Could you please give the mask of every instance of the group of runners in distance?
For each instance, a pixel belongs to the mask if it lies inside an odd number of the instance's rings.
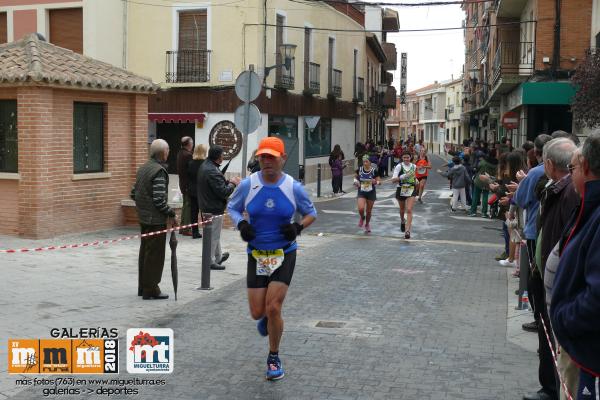
[[[416,200],[422,203],[422,197],[431,165],[426,154],[426,149],[420,147],[417,161],[413,163],[413,153],[407,150],[402,153],[401,161],[395,167],[390,181],[397,184],[395,196],[398,202],[401,220],[401,230],[404,234],[405,239],[410,239],[414,204]],[[368,157],[362,157],[362,164],[356,171],[354,183],[357,188],[357,204],[359,216],[358,226],[364,229],[365,233],[371,233],[370,223],[374,204],[376,200],[376,187],[382,183],[379,176],[376,165],[372,164]]]

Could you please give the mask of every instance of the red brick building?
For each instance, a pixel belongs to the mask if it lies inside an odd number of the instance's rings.
[[[592,0],[496,0],[484,3],[468,2],[462,5],[466,15],[465,24],[465,68],[463,92],[463,116],[470,124],[470,136],[487,140],[497,140],[504,136],[510,137],[517,145],[542,133],[549,133],[558,129],[569,131],[575,130],[570,105],[575,89],[570,82],[570,78],[590,47],[592,26]],[[519,120],[515,126],[501,123],[508,115]],[[556,14],[558,8],[561,14]]]
[[[123,225],[124,221],[121,201],[127,198],[138,166],[147,160],[148,95],[157,89],[151,81],[110,65],[50,44],[32,34],[18,41],[0,46],[0,233],[36,238],[43,238],[71,232],[89,231]]]

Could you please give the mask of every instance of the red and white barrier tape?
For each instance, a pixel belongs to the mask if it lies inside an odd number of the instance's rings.
[[[572,396],[569,392],[565,382],[564,382],[563,378],[560,373],[557,360],[557,356],[554,349],[553,344],[550,338],[544,319],[540,315],[540,320],[542,323],[546,338],[552,354],[552,357],[561,385],[568,400],[573,400]]]
[[[216,215],[206,220],[201,222],[168,228],[163,230],[129,236],[121,237],[121,238],[75,244],[42,247],[34,248],[12,249],[0,249],[0,254],[5,253],[16,253],[35,252],[53,250],[69,249],[105,245],[123,241],[163,234],[168,233],[182,229],[190,228],[196,226],[201,226],[210,222],[217,218],[222,218],[224,214],[220,215]]]

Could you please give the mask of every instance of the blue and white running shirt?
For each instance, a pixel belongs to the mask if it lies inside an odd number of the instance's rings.
[[[262,250],[275,250],[287,246],[290,242],[285,239],[280,231],[280,226],[291,222],[297,209],[302,216],[311,215],[316,217],[317,213],[313,204],[300,182],[296,181],[290,176],[284,173],[281,179],[275,184],[265,183],[262,178],[262,172],[258,171],[243,180],[230,198],[227,209],[236,227],[243,218],[242,214],[245,209],[249,216],[249,222],[255,230],[256,238],[249,243],[252,248]],[[297,243],[294,241],[289,248],[285,249],[285,254],[297,249]]]

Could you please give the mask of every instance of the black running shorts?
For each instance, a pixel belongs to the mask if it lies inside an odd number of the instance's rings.
[[[357,198],[364,198],[369,201],[376,201],[376,191],[377,190],[373,189],[372,190],[368,192],[364,192],[360,190],[358,190]]]
[[[401,196],[401,189],[399,186],[396,191],[396,195],[395,196],[398,201],[404,201],[409,198],[418,196],[418,191],[415,186],[415,188],[412,193],[411,196]]]
[[[256,259],[250,254],[248,254],[247,273],[247,288],[266,288],[270,282],[275,281],[284,283],[289,286],[291,282],[296,260],[296,250],[290,251],[292,252],[285,253],[283,263],[271,276],[257,276],[256,273]]]

